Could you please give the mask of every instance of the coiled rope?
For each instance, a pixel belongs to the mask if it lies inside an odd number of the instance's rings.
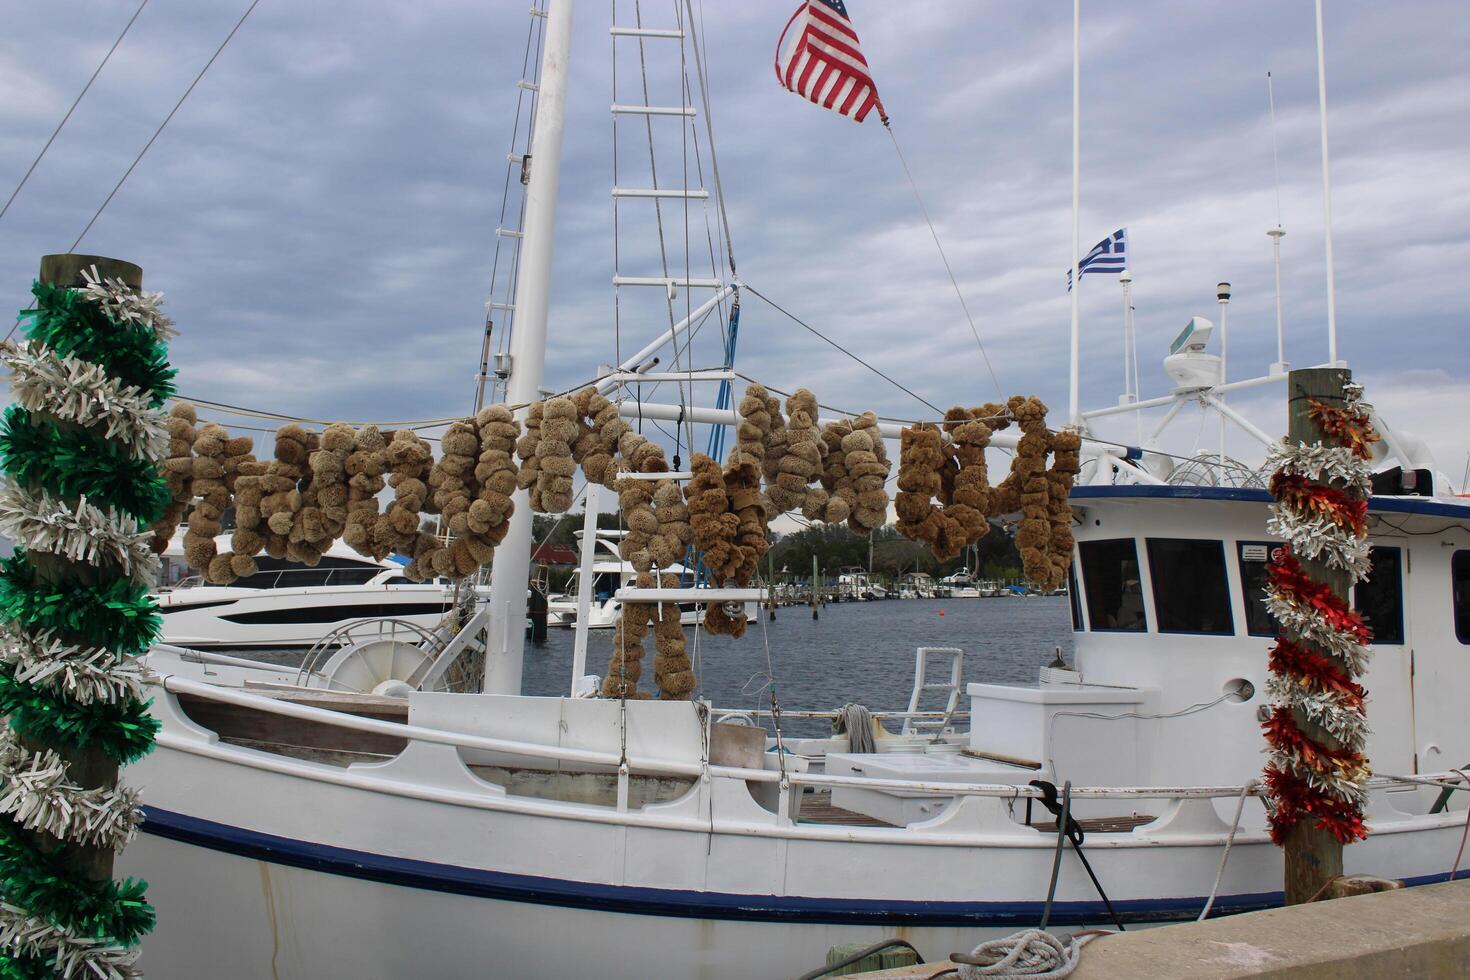
[[[1101,933],[1071,935],[1066,941],[1042,929],[1028,929],[1000,938],[980,943],[968,954],[951,954],[951,960],[957,964],[958,975],[965,980],[1000,977],[1064,978],[1072,974],[1079,962],[1081,948]]]
[[[868,754],[876,752],[876,744],[873,733],[871,712],[866,706],[854,703],[848,703],[841,708],[837,720],[836,728],[841,732],[845,731],[850,741],[849,752],[857,754]]]

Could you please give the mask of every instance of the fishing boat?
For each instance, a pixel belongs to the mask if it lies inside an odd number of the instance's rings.
[[[1262,607],[1270,495],[1257,487],[1177,482],[1173,458],[1153,449],[1085,438],[1083,475],[1071,498],[1076,553],[1069,582],[1074,662],[1038,665],[1035,685],[958,684],[959,650],[921,648],[920,663],[949,661],[952,674],[915,685],[948,692],[936,727],[894,743],[858,712],[843,712],[847,731],[827,739],[790,740],[774,698],[769,715],[697,702],[588,697],[584,610],[566,697],[526,697],[519,692],[530,515],[525,507],[496,556],[491,595],[478,628],[484,680],[472,690],[400,683],[367,693],[210,682],[161,649],[151,709],[162,725],[155,752],[127,771],[148,801],[143,832],[120,857],[120,871],[148,878],[159,921],[143,959],[153,976],[240,977],[546,975],[751,977],[791,975],[838,944],[902,934],[924,951],[946,951],[1047,918],[1056,925],[1149,924],[1266,907],[1281,902],[1282,852],[1269,840],[1258,781],[1269,625]],[[1466,804],[1441,788],[1470,752],[1459,696],[1470,684],[1470,507],[1408,440],[1384,439],[1371,462],[1384,479],[1367,509],[1375,571],[1355,597],[1376,628],[1370,754],[1379,773],[1368,786],[1370,837],[1346,851],[1348,867],[1417,883],[1445,880],[1465,823]],[[524,90],[537,100],[534,136],[512,165],[526,180],[525,222],[511,233],[521,250],[505,402],[523,406],[538,397],[570,46],[571,0],[556,0],[532,12],[544,57]],[[614,117],[707,119],[699,37],[689,4],[672,25],[612,24],[613,45],[669,45],[686,71],[677,105],[614,104]],[[617,274],[616,289],[653,285],[661,297],[701,287],[716,297],[594,383],[616,389],[693,380],[694,371],[650,372],[649,359],[743,286],[730,278]],[[707,374],[723,391],[714,408],[620,398],[623,417],[679,424],[735,424],[724,369]],[[619,589],[622,601],[742,604],[761,600],[759,589]],[[1047,807],[1061,783],[1086,839],[1068,852]],[[1203,381],[1164,400],[1208,404],[1225,379],[1205,372]],[[997,432],[992,447],[1015,449],[1015,433]],[[595,532],[582,538],[584,566],[592,563]],[[585,505],[591,530],[598,509],[594,484]],[[883,420],[878,431],[895,440],[904,426]],[[686,201],[702,187],[662,188]],[[621,198],[660,198],[621,186]]]

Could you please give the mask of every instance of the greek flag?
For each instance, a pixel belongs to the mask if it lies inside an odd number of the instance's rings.
[[[1125,268],[1127,257],[1127,236],[1126,227],[1117,231],[1097,244],[1079,263],[1080,275],[1092,273],[1119,273]],[[1072,271],[1071,267],[1067,271],[1068,292],[1072,287]]]

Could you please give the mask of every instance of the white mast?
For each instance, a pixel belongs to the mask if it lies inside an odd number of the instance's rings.
[[[1268,230],[1267,235],[1272,238],[1275,281],[1276,328],[1278,357],[1268,372],[1273,375],[1285,375],[1289,367],[1284,358],[1284,328],[1282,308],[1280,253],[1281,239],[1285,234],[1282,224],[1282,216],[1280,198],[1279,158],[1274,109],[1274,89],[1272,75],[1269,70],[1267,74],[1268,90],[1268,100],[1273,156],[1273,169],[1276,203],[1277,222],[1275,227]]]
[[[1338,360],[1335,309],[1335,284],[1328,143],[1327,98],[1322,0],[1316,0],[1315,5],[1321,152],[1322,162],[1325,256],[1327,288],[1327,307],[1329,362],[1332,366],[1342,366]]]
[[[1080,339],[1079,316],[1080,266],[1080,227],[1079,223],[1080,189],[1080,0],[1074,0],[1073,75],[1072,180],[1072,250],[1074,259],[1071,286],[1070,373],[1069,390],[1070,422],[1075,425],[1081,425],[1080,404]]]
[[[525,218],[515,299],[516,315],[510,347],[511,367],[506,389],[506,404],[523,406],[539,398],[543,379],[554,224],[563,138],[573,0],[548,0],[536,119],[529,150],[529,180],[525,193]],[[485,667],[484,693],[520,694],[533,516],[526,490],[513,495],[515,507],[508,534],[497,549],[492,569],[490,638]],[[522,408],[516,415],[523,420],[526,413]]]

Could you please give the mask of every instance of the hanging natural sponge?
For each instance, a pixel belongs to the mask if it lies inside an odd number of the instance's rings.
[[[941,470],[946,460],[940,431],[929,423],[920,423],[901,431],[898,485],[899,491],[896,498],[897,530],[907,538],[927,544],[942,561],[951,558],[947,541],[941,546],[941,539],[947,539],[944,518],[932,501],[942,490]]]
[[[751,383],[747,388],[738,407],[740,421],[737,427],[737,443],[731,450],[729,463],[752,462],[759,468],[764,455],[766,441],[770,436],[772,421],[767,402],[770,396],[762,385]]]
[[[613,652],[602,687],[602,696],[610,698],[643,699],[649,697],[648,693],[638,690],[638,681],[642,673],[642,660],[645,653],[643,642],[657,608],[654,603],[624,603],[613,629]],[[653,588],[655,580],[650,573],[640,573],[634,584],[639,588]]]
[[[768,488],[768,493],[774,490],[782,461],[787,451],[789,440],[786,422],[782,415],[781,404],[777,398],[767,395],[766,407],[771,422],[764,435],[764,450],[761,462],[762,474]],[[778,508],[782,512],[791,508]]]
[[[658,605],[659,613],[655,630],[655,655],[654,659],[655,681],[663,700],[689,700],[697,683],[686,647],[686,641],[681,619],[682,613],[678,602],[666,602]],[[678,576],[670,574],[662,577],[661,583],[664,588],[676,588],[680,585]]]
[[[1074,541],[1069,495],[1076,476],[1080,471],[1080,457],[1081,439],[1077,431],[1068,429],[1055,433],[1052,440],[1053,462],[1048,474],[1050,535],[1047,552],[1053,573],[1047,584],[1053,590],[1061,584],[1071,563]]]
[[[843,441],[844,437],[853,431],[852,423],[845,419],[829,423],[822,428],[821,439],[826,449],[821,480],[823,488],[830,494],[825,516],[829,523],[841,523],[848,520],[857,503],[857,491],[852,477],[847,468]]]
[[[351,450],[344,463],[344,472],[347,478],[348,490],[346,522],[343,533],[344,541],[360,553],[379,558],[387,557],[375,545],[372,536],[378,514],[377,494],[385,487],[384,475],[389,465],[386,439],[376,426],[367,425],[355,431]]]
[[[497,405],[482,410],[476,417],[481,452],[473,474],[479,485],[478,495],[466,512],[468,533],[483,545],[493,549],[504,537],[508,530],[508,522],[514,508],[512,496],[517,484],[517,469],[510,452],[515,448],[519,427],[507,408]]]
[[[536,454],[540,439],[540,431],[545,403],[537,401],[528,406],[524,432],[515,446],[516,455],[520,462],[518,477],[518,488],[530,491],[530,503],[533,511],[541,511],[543,506],[538,489],[539,464]]]
[[[410,430],[396,431],[386,449],[391,472],[387,484],[395,490],[395,496],[387,511],[375,524],[374,534],[379,545],[389,552],[412,548],[419,530],[421,512],[428,495],[428,488],[424,479],[432,461],[432,449],[426,441]]]
[[[748,622],[742,607],[738,613],[732,614],[726,612],[724,603],[712,602],[707,604],[702,625],[705,632],[711,635],[725,635],[737,639],[744,635]]]
[[[303,494],[303,507],[300,521],[302,538],[313,550],[324,553],[343,533],[347,522],[349,489],[346,463],[353,450],[355,437],[352,427],[344,423],[335,423],[327,427],[320,436],[318,447],[308,457],[311,481]]]
[[[160,472],[171,494],[171,499],[163,514],[148,527],[153,535],[150,541],[150,548],[159,555],[167,549],[173,536],[186,513],[193,496],[193,447],[196,437],[195,425],[197,417],[193,404],[178,401],[171,409],[163,424],[169,435],[168,455],[160,463]]]
[[[818,491],[817,500],[810,500],[814,491],[810,485],[820,477],[822,472],[822,445],[816,429],[817,403],[814,395],[805,388],[796,390],[787,400],[789,419],[786,429],[787,445],[778,465],[774,483],[767,492],[778,512],[800,509],[809,520],[827,519],[829,496],[825,490]]]
[[[844,436],[841,442],[846,473],[851,480],[853,495],[848,525],[854,531],[865,533],[885,525],[887,518],[888,497],[885,488],[889,467],[875,413],[866,412],[852,421],[853,431]]]
[[[218,564],[215,538],[222,533],[222,518],[229,504],[229,492],[224,479],[225,446],[229,438],[228,432],[217,423],[208,423],[198,429],[193,445],[192,477],[191,486],[193,494],[198,498],[188,513],[188,527],[184,540],[185,557],[190,566],[201,572],[213,584],[227,584],[235,578],[228,561]]]
[[[572,480],[576,468],[571,445],[580,436],[576,406],[570,397],[557,397],[544,402],[535,457],[537,476],[532,498],[539,498],[539,505],[534,505],[535,510],[560,514],[570,508],[573,499]]]
[[[653,495],[653,505],[657,521],[657,528],[649,542],[649,552],[654,565],[666,570],[682,561],[686,549],[692,539],[689,508],[685,503],[679,487],[672,480],[663,480],[657,486]]]
[[[478,492],[475,470],[480,452],[480,442],[476,420],[468,419],[450,424],[441,439],[441,456],[431,467],[427,481],[430,492],[431,509],[443,516],[451,533],[457,535],[465,533],[468,527],[467,513]]]
[[[652,505],[653,489],[649,481],[631,478],[619,479],[616,487],[619,497],[619,505],[628,529],[619,543],[620,556],[631,564],[640,573],[649,571],[653,564],[653,556],[649,550],[654,536],[658,529],[658,520]]]
[[[702,552],[702,559],[715,585],[723,584],[734,561],[736,539],[739,529],[739,517],[731,512],[723,475],[718,463],[702,453],[695,453],[691,461],[691,477],[685,490],[694,545]]]
[[[727,569],[727,576],[739,586],[748,585],[752,580],[760,559],[768,549],[766,504],[760,489],[760,472],[754,461],[745,461],[726,468],[723,476],[731,510],[737,517],[734,555]]]

